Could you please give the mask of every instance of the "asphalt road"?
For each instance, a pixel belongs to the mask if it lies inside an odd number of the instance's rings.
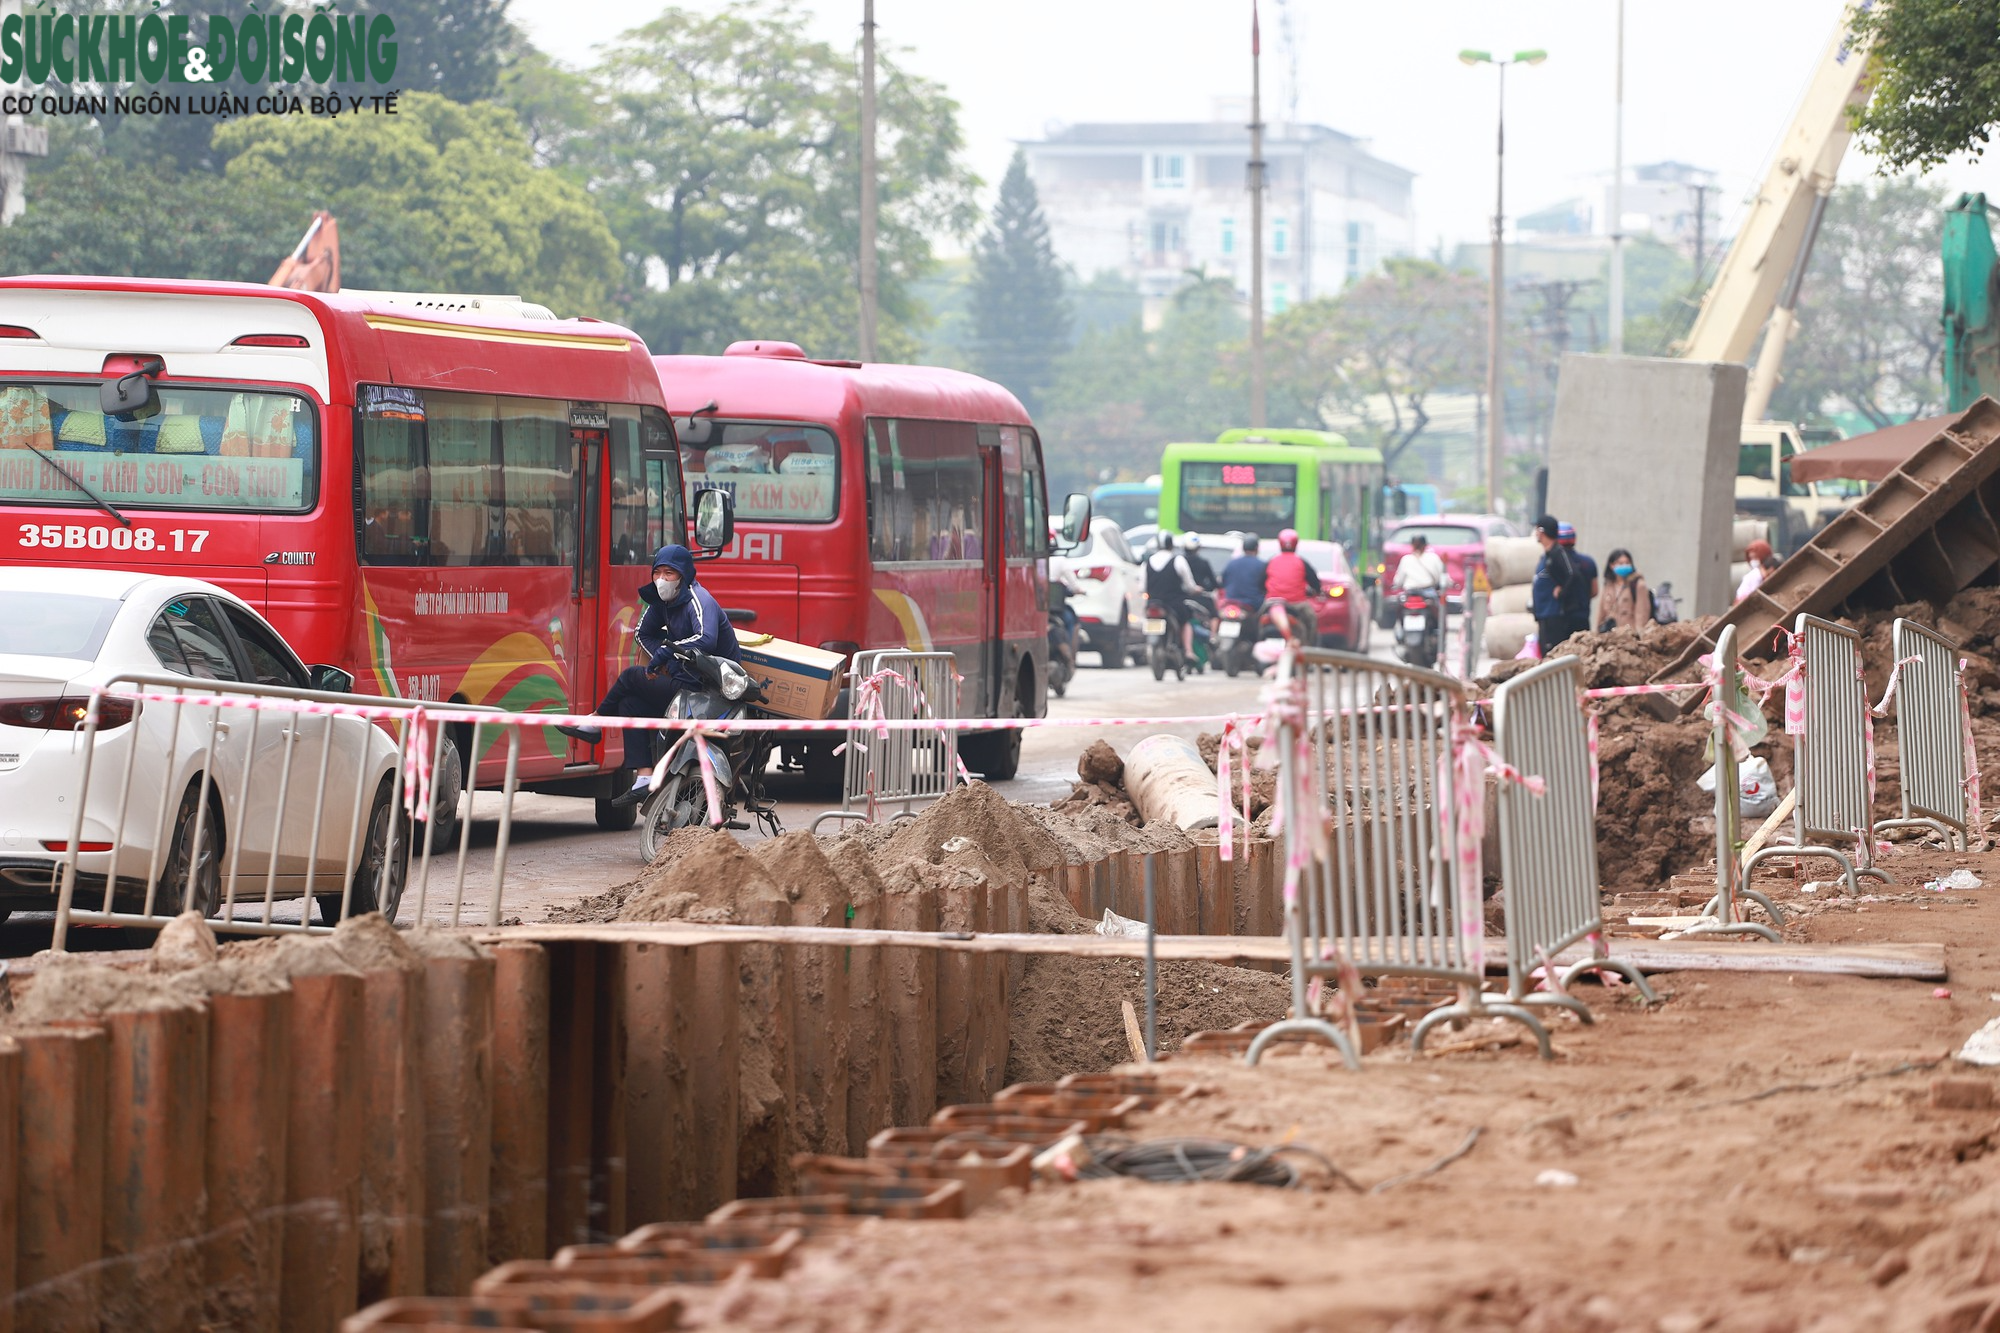
[[[1100,737],[1123,750],[1156,731],[1192,736],[1214,724],[1116,725],[1108,720],[1124,718],[1167,719],[1255,711],[1262,682],[1251,676],[1229,679],[1219,672],[1155,682],[1146,668],[1102,669],[1095,654],[1087,654],[1065,697],[1050,700],[1049,716],[1091,725],[1031,729],[1025,736],[1020,776],[995,788],[1013,800],[1043,802],[1062,798],[1070,789],[1079,753]],[[638,830],[610,833],[597,829],[590,801],[525,793],[515,799],[502,910],[505,917],[538,921],[547,909],[594,895],[629,880],[643,867]],[[461,891],[456,848],[434,848],[427,882],[417,857],[398,922],[449,922],[482,923],[489,918],[499,797],[478,795]],[[797,775],[773,774],[768,785],[786,830],[810,827],[817,815],[840,808],[839,790],[808,785]],[[0,927],[0,957],[23,956],[48,946],[53,918],[46,913],[21,913]],[[76,948],[144,948],[147,932],[81,927],[72,932]],[[1393,661],[1385,632],[1374,634],[1371,656]],[[276,919],[297,921],[299,903],[277,904]],[[764,835],[754,831],[737,835],[751,841]]]

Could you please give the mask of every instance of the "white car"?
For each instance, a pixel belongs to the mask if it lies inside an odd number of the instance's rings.
[[[1114,520],[1099,516],[1092,519],[1089,539],[1065,554],[1051,557],[1051,577],[1067,569],[1075,584],[1068,603],[1078,616],[1082,649],[1099,652],[1104,667],[1123,667],[1134,650],[1144,650],[1137,624],[1144,611],[1145,581],[1143,566]]]
[[[349,912],[383,909],[393,917],[407,867],[408,825],[391,807],[397,748],[388,733],[368,720],[271,710],[217,709],[106,698],[100,711],[79,851],[75,907],[98,910],[116,858],[116,911],[144,911],[148,877],[158,874],[154,914],[172,915],[185,904],[219,916],[228,877],[236,875],[236,902],[262,902],[269,874],[277,897],[299,897],[310,887],[327,922],[339,913],[350,855],[357,867]],[[200,580],[94,569],[0,567],[0,921],[14,911],[54,908],[83,773],[82,733],[91,689],[136,674],[185,678],[189,692],[226,692],[232,682],[349,693],[353,678],[333,667],[306,668],[269,623],[233,594]],[[392,866],[387,855],[392,826],[399,851]]]

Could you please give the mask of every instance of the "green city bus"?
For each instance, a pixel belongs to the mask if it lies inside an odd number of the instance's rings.
[[[1371,582],[1379,551],[1378,506],[1385,471],[1379,450],[1352,446],[1339,434],[1305,429],[1232,429],[1212,443],[1170,443],[1164,449],[1159,522],[1165,530],[1206,532],[1251,531],[1273,538],[1283,527],[1295,528],[1303,538],[1340,542],[1356,572]]]

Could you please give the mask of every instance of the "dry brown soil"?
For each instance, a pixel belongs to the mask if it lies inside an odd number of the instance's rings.
[[[1221,1058],[1175,1059],[1164,1068],[1214,1091],[1136,1121],[1134,1133],[1311,1145],[1365,1188],[1436,1162],[1481,1131],[1472,1149],[1434,1175],[1371,1194],[1319,1180],[1307,1191],[1095,1181],[1002,1198],[964,1222],[876,1224],[843,1238],[815,1240],[793,1276],[699,1297],[688,1321],[704,1327],[825,1330],[974,1328],[1444,1330],[1969,1330],[2000,1326],[2000,1110],[1933,1107],[1933,1078],[1972,1078],[1975,1092],[2000,1092],[1996,1077],[1947,1058],[2000,1004],[2000,855],[1909,851],[1884,858],[1900,882],[1871,903],[1801,895],[1782,874],[1760,878],[1801,914],[1787,937],[1816,942],[1942,941],[1949,952],[1948,998],[1931,983],[1780,974],[1688,973],[1658,977],[1661,1005],[1584,985],[1597,1025],[1556,1021],[1557,1060],[1540,1063],[1525,1045],[1413,1058],[1401,1045],[1370,1056],[1358,1075],[1303,1047],[1252,1070]],[[1943,895],[1921,889],[1922,880],[1967,863],[1992,887]],[[1549,1171],[1570,1173],[1575,1185],[1536,1183]]]

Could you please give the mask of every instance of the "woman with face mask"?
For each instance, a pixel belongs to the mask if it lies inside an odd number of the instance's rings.
[[[1598,630],[1603,633],[1615,628],[1641,629],[1653,622],[1653,598],[1642,576],[1637,571],[1630,551],[1619,547],[1606,560],[1605,577],[1599,600]]]

